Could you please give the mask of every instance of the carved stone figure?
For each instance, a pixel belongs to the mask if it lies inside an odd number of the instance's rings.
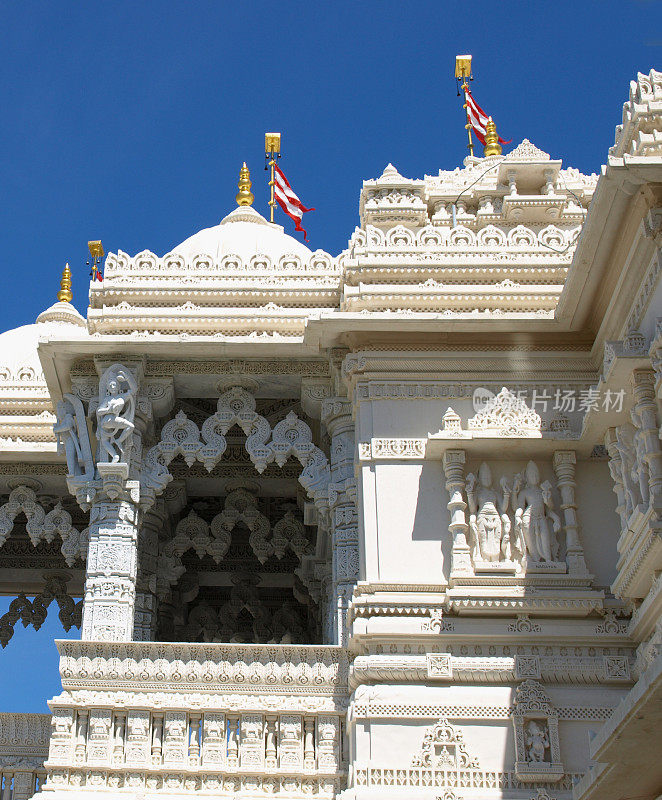
[[[544,561],[549,562],[555,560],[558,552],[558,541],[556,535],[561,527],[560,517],[553,510],[551,491],[551,485],[548,480],[541,484],[539,470],[534,461],[529,461],[524,472],[515,476],[513,491],[515,510],[515,530],[526,548],[526,556],[536,562]],[[523,480],[526,486],[521,488]]]
[[[525,727],[525,741],[527,760],[533,762],[543,762],[547,760],[546,755],[548,749],[550,745],[549,734],[543,721],[530,720]]]
[[[620,457],[622,478],[626,508],[626,515],[628,520],[634,510],[642,501],[637,463],[635,440],[636,431],[631,424],[627,423],[616,428],[616,446]]]
[[[650,500],[649,475],[649,471],[645,438],[642,428],[641,416],[632,408],[631,415],[635,430],[633,441],[636,458],[635,462],[632,468],[632,479],[634,483],[638,485],[641,501],[646,508],[649,504]]]
[[[90,480],[94,477],[94,464],[84,410],[81,400],[73,395],[65,394],[64,399],[57,404],[57,421],[53,427],[58,443],[58,452],[65,453],[69,475],[76,477],[82,476]]]
[[[490,467],[483,461],[478,472],[478,485],[476,489],[476,478],[472,472],[467,475],[466,488],[470,514],[470,526],[473,537],[473,561],[479,560],[493,562],[499,561],[503,558],[510,558],[510,521],[506,513],[508,508],[511,490],[504,477],[501,482],[502,493],[500,498],[492,486],[492,477]]]
[[[130,372],[119,363],[109,368],[101,379],[99,393],[99,404],[96,411],[97,421],[97,437],[99,441],[98,459],[102,462],[118,463],[123,462],[128,463],[132,441],[132,435],[135,427],[134,422],[137,388],[136,381]]]

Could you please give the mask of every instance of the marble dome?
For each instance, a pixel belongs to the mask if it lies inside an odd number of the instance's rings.
[[[69,338],[87,335],[85,320],[70,303],[58,302],[39,315],[35,323],[25,325],[0,333],[0,393],[2,384],[45,383],[42,369],[37,350],[39,340],[44,337],[59,335]]]
[[[283,226],[268,221],[254,209],[248,206],[237,207],[217,225],[200,231],[187,239],[172,250],[188,259],[204,253],[218,259],[230,254],[239,256],[247,265],[255,255],[267,256],[275,265],[283,255],[297,255],[303,263],[308,261],[312,253],[307,246],[293,237],[285,234]]]

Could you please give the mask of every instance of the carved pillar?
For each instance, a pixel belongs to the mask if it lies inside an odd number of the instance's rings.
[[[315,719],[312,717],[304,717],[304,769],[311,770],[315,768],[315,758],[314,735]]]
[[[4,782],[2,785],[2,791],[0,796],[1,800],[11,800],[11,792],[12,794],[11,786],[13,778],[13,771],[3,770],[0,774],[0,784],[4,777]]]
[[[583,548],[580,541],[575,492],[576,486],[575,474],[576,456],[575,451],[555,451],[553,455],[553,465],[561,497],[561,507],[564,519],[564,527],[566,535],[566,558],[569,574],[580,576],[589,576],[585,561]]]
[[[277,765],[276,733],[277,715],[266,715],[266,722],[265,755],[266,758],[265,765],[267,769],[275,769]]]
[[[81,399],[67,394],[76,418],[69,426],[67,435],[75,438],[85,456],[84,469],[69,459],[68,486],[84,510],[90,509],[89,539],[82,628],[83,639],[110,641],[129,641],[133,639],[136,602],[137,564],[137,545],[142,513],[154,501],[154,492],[141,498],[141,482],[143,478],[143,440],[151,425],[153,408],[164,414],[173,402],[172,379],[142,382],[143,364],[141,359],[135,359],[126,364],[97,362],[101,374],[97,398],[86,392],[89,403],[89,416],[96,419],[97,448],[91,447]],[[139,638],[153,638],[153,600],[142,586],[139,601]],[[97,452],[98,463],[89,463],[93,450]]]
[[[617,498],[617,505],[616,510],[619,515],[621,522],[621,530],[626,530],[628,520],[624,486],[623,481],[623,468],[620,451],[619,452],[616,428],[610,427],[605,434],[605,446],[609,455],[609,468],[613,483],[613,490]]]
[[[133,637],[137,564],[136,550],[139,523],[138,486],[136,482],[126,482],[132,484],[122,498],[111,499],[107,495],[93,505],[90,514],[89,540],[81,638],[88,640],[113,641],[131,641]]]
[[[14,771],[14,778],[12,794],[12,800],[28,800],[34,793],[34,775],[32,770],[18,769]]]
[[[443,467],[446,479],[446,486],[449,496],[448,508],[450,516],[449,530],[453,536],[450,577],[474,574],[471,559],[470,549],[466,537],[468,528],[465,516],[466,503],[463,498],[463,492],[465,487],[464,468],[466,458],[464,450],[447,450],[443,456]]]
[[[157,623],[156,614],[158,605],[157,596],[159,541],[159,536],[167,523],[167,514],[163,501],[159,500],[155,505],[142,515],[142,522],[139,533],[138,546],[138,569],[133,638],[137,641],[155,641]]]
[[[89,640],[114,641],[131,641],[133,637],[137,568],[137,543],[140,520],[140,473],[142,434],[145,427],[144,414],[136,413],[139,380],[142,372],[140,365],[127,366],[116,363],[107,367],[100,378],[98,399],[90,402],[90,415],[95,414],[97,422],[96,432],[98,441],[96,473],[99,477],[86,485],[87,499],[91,503],[87,565],[81,638]]]
[[[228,714],[228,721],[227,748],[227,762],[228,768],[236,768],[238,765],[239,745],[237,737],[237,733],[239,722],[239,714]]]
[[[358,524],[356,505],[356,487],[354,472],[355,435],[351,404],[347,399],[336,397],[324,402],[322,408],[322,420],[331,439],[330,456],[331,482],[329,488],[329,499],[331,518],[333,596],[336,600],[335,626],[332,643],[347,644],[346,617],[353,590],[359,575]]]

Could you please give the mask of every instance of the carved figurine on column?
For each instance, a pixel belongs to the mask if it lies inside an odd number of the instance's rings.
[[[538,468],[534,462],[529,461],[524,472],[515,476],[513,491],[515,511],[515,530],[525,545],[527,558],[535,562],[551,562],[557,560],[559,547],[556,535],[561,527],[561,520],[552,508],[551,485],[548,480],[540,484],[540,476]],[[523,480],[527,483],[521,488]]]
[[[473,538],[473,561],[495,562],[511,558],[510,530],[511,526],[507,513],[511,490],[504,476],[501,481],[502,494],[500,500],[492,485],[492,477],[490,467],[483,461],[478,472],[478,488],[476,488],[476,476],[472,473],[468,474],[466,480],[466,490],[470,514],[470,527]]]
[[[137,392],[137,383],[129,370],[119,364],[115,364],[106,370],[100,381],[99,394],[99,404],[96,410],[97,422],[97,437],[99,441],[98,461],[109,463],[128,463],[130,458]]]

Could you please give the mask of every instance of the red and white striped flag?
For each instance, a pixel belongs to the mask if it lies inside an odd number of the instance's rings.
[[[469,121],[476,136],[483,146],[487,143],[485,141],[486,127],[487,123],[491,118],[481,108],[474,99],[469,89],[465,87],[465,99],[467,106],[467,114]],[[511,140],[505,141],[499,135],[498,140],[500,144],[508,144]]]
[[[274,176],[275,180],[274,193],[275,198],[284,213],[288,215],[295,223],[295,230],[304,233],[304,240],[307,240],[307,234],[301,223],[304,213],[315,210],[314,208],[306,208],[302,203],[291,187],[287,179],[281,169],[276,165],[274,165]]]

